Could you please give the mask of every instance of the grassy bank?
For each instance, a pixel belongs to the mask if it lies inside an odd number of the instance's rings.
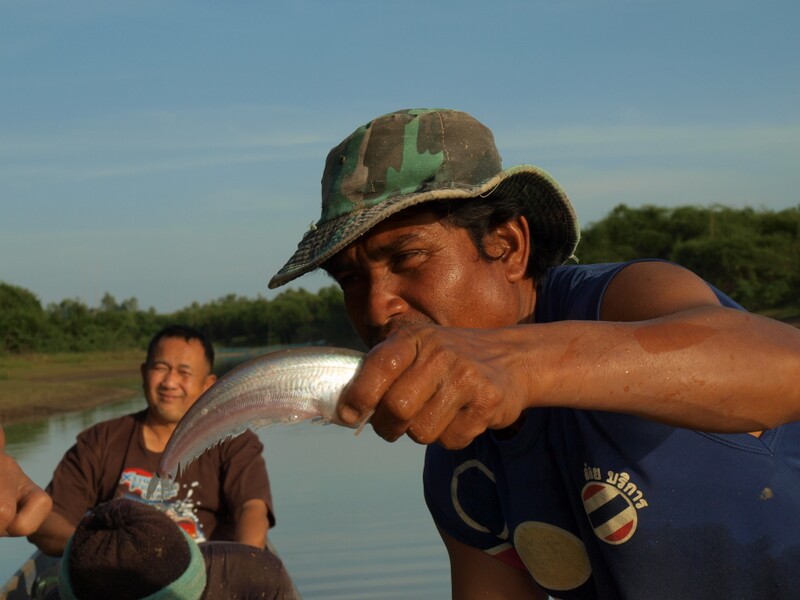
[[[52,414],[70,412],[132,397],[142,389],[139,367],[144,354],[138,350],[115,352],[71,353],[45,355],[14,355],[0,356],[0,424],[4,425],[43,418]]]

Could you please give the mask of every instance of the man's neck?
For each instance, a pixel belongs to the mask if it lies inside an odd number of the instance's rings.
[[[176,427],[176,424],[167,423],[167,424],[156,422],[149,414],[145,419],[143,429],[144,443],[147,450],[158,453],[163,452],[170,438]]]
[[[518,316],[517,324],[529,324],[535,322],[535,308],[537,297],[537,291],[535,282],[531,279],[526,279],[521,282],[520,303],[520,312]]]

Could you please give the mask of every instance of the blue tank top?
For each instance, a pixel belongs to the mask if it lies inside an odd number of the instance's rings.
[[[428,446],[424,474],[425,498],[436,524],[456,539],[526,570],[549,594],[559,599],[701,599],[800,598],[800,423],[791,423],[766,432],[759,438],[746,434],[713,434],[672,427],[626,414],[554,408],[527,409],[522,430],[509,440],[487,431],[462,451],[448,451],[436,445]],[[598,320],[601,298],[611,279],[625,264],[556,267],[538,291],[536,317],[538,323],[566,320]],[[724,306],[744,309],[712,287]]]

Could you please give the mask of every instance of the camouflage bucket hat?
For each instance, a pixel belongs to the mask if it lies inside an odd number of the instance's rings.
[[[411,109],[390,113],[361,126],[328,154],[322,180],[322,216],[302,238],[294,255],[269,282],[269,288],[275,288],[315,269],[382,221],[402,210],[427,201],[467,199],[492,195],[518,197],[527,207],[525,214],[530,224],[535,252],[543,253],[553,266],[563,263],[572,256],[580,237],[578,220],[567,196],[553,178],[543,170],[531,165],[521,165],[503,170],[492,132],[467,113],[445,109]]]

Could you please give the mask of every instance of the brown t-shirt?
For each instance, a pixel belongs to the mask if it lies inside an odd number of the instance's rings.
[[[87,511],[98,504],[122,496],[144,499],[150,479],[156,471],[161,454],[147,450],[144,444],[143,429],[146,410],[93,425],[78,435],[76,444],[68,450],[57,467],[47,490],[53,499],[53,510],[76,526]],[[263,499],[268,506],[270,527],[275,523],[268,477],[262,453],[264,447],[254,433],[247,431],[241,435],[214,446],[188,465],[175,481],[172,490],[165,495],[166,501],[155,503],[199,542],[206,540],[233,540],[235,528],[234,517],[236,509],[249,499]]]
[[[201,544],[200,549],[206,563],[207,581],[202,600],[229,600],[234,598],[238,600],[300,600],[299,594],[281,560],[268,549],[258,549],[247,545],[227,542]]]

